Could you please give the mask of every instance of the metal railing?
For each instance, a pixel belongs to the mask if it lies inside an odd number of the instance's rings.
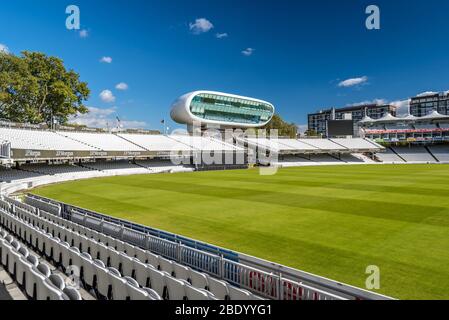
[[[108,216],[95,212],[58,202],[42,197],[30,194],[25,197],[25,203],[31,203],[44,212],[47,206],[53,209],[55,205],[61,208],[59,215],[60,217],[137,246],[192,268],[228,282],[234,285],[250,291],[257,295],[270,299],[283,300],[334,300],[357,299],[391,299],[391,298],[361,289],[346,285],[324,278],[271,263],[272,267],[268,266],[266,261],[251,257],[254,262],[247,259],[243,262],[240,256],[249,257],[237,253],[194,240]],[[295,270],[287,275],[281,273],[281,269],[286,271]]]

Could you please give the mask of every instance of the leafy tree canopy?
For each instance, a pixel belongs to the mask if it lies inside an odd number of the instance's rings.
[[[43,123],[51,124],[52,117],[60,124],[65,124],[71,115],[87,113],[88,109],[83,103],[89,98],[90,92],[86,82],[80,81],[79,74],[72,70],[67,70],[62,60],[56,57],[48,56],[42,53],[24,51],[21,56],[4,53],[0,53],[0,118],[16,122]]]
[[[270,122],[266,125],[264,129],[270,130],[273,129],[277,129],[278,131],[278,135],[281,136],[293,138],[296,138],[297,134],[297,126],[293,123],[288,123],[281,118],[279,114],[275,114]]]

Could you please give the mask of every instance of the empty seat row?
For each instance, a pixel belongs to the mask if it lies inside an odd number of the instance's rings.
[[[1,263],[7,271],[16,281],[19,286],[23,288],[28,297],[39,300],[81,300],[81,295],[75,288],[68,286],[60,275],[52,273],[48,265],[41,262],[35,255],[31,254],[27,248],[16,240],[15,238],[0,227],[0,249]]]
[[[49,233],[45,233],[44,230],[8,213],[0,211],[0,221],[2,225],[28,243],[35,250],[67,271],[75,272],[75,275],[82,276],[82,280],[86,280],[86,283],[97,291],[101,297],[112,299],[123,299],[128,298],[152,300],[160,299],[158,295],[152,290],[145,288],[141,288],[132,280],[122,276],[115,268],[108,268],[99,260],[93,260],[88,253],[81,253],[77,247],[71,247],[68,243],[63,241]],[[84,270],[85,275],[80,275],[79,270]],[[121,284],[120,288],[117,284]]]
[[[26,196],[25,199],[26,204],[27,204],[34,207],[59,216],[61,213],[61,207],[58,205],[28,196]]]
[[[214,278],[205,273],[199,272],[171,260],[166,259],[151,252],[67,220],[40,210],[40,217],[34,214],[23,211],[18,211],[19,217],[66,243],[68,247],[89,254],[92,259],[97,259],[103,262],[106,267],[113,267],[125,276],[135,278],[142,287],[155,286],[159,295],[167,298],[168,284],[174,286],[176,282],[171,281],[171,277],[182,282],[185,288],[180,291],[190,290],[190,286],[205,292],[204,298],[215,299],[249,300],[258,298],[248,291],[232,286],[226,282]],[[50,241],[48,236],[39,243],[33,244],[40,250],[51,256],[56,264],[68,265],[69,261],[61,262],[60,251],[52,254],[45,246],[44,241]],[[156,282],[151,283],[151,275],[160,277]]]

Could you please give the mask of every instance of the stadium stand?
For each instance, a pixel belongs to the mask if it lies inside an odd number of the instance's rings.
[[[417,146],[403,147],[392,146],[391,148],[394,152],[398,154],[400,158],[404,159],[406,162],[411,163],[432,163],[436,162],[434,158],[432,156],[425,148],[421,146]]]
[[[403,159],[394,152],[389,148],[388,147],[384,153],[377,153],[376,156],[381,162],[386,163],[405,163],[405,160]]]
[[[110,151],[142,151],[145,149],[125,140],[114,134],[106,133],[75,132],[59,131],[57,133],[62,136],[64,136],[75,141],[85,144],[91,147],[99,150]]]
[[[246,300],[261,299],[248,291],[234,286],[226,282],[217,280],[207,274],[195,271],[176,262],[84,227],[58,217],[60,210],[51,214],[42,210],[37,213],[18,208],[9,212],[15,206],[2,199],[0,215],[0,224],[14,236],[8,237],[9,243],[2,242],[2,264],[8,268],[8,272],[16,278],[19,285],[24,285],[25,291],[28,297],[40,300],[65,300],[65,295],[79,301],[82,295],[71,289],[70,295],[66,292],[62,278],[52,274],[47,264],[38,263],[38,257],[33,258],[34,264],[29,271],[25,268],[16,273],[16,261],[4,247],[17,237],[64,271],[76,266],[80,268],[80,278],[85,286],[94,291],[97,298],[103,299],[126,300],[136,299],[143,300],[159,300],[163,297],[168,300],[217,300],[216,294],[223,299],[234,300]],[[24,248],[24,260],[28,255],[28,249],[19,245],[11,245],[18,251],[20,247]],[[39,206],[49,210],[51,204],[42,204]],[[204,283],[199,280],[191,281],[192,278],[206,279]],[[54,284],[59,292],[54,287],[49,288],[46,284]],[[3,238],[7,238],[7,233],[3,232]],[[193,285],[199,283],[199,288]],[[35,199],[33,203],[40,203]]]
[[[173,139],[169,136],[161,135],[132,134],[117,134],[121,137],[134,144],[142,147],[146,150],[151,151],[191,151],[193,150],[191,146],[187,144],[181,142],[175,139]]]
[[[0,127],[0,139],[10,141],[12,149],[25,149],[48,150],[61,150],[92,151],[97,149],[80,142],[69,139],[51,131],[41,130],[34,130],[10,128]]]
[[[449,146],[447,145],[434,145],[428,147],[431,153],[442,163],[448,163],[449,161]]]

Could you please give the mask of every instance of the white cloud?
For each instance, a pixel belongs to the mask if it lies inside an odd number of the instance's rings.
[[[112,63],[112,58],[108,56],[105,56],[101,58],[100,61],[102,63],[108,63],[108,64]]]
[[[9,48],[5,45],[0,43],[0,52],[3,53],[9,54]]]
[[[205,18],[197,18],[194,23],[190,23],[189,25],[190,31],[194,34],[198,34],[205,33],[209,31],[213,28],[214,28],[213,24],[208,20]]]
[[[122,82],[120,83],[119,83],[114,87],[118,90],[124,91],[128,89],[128,85],[126,83]]]
[[[390,104],[396,106],[396,112],[398,116],[404,116],[408,114],[409,112],[410,99],[405,99],[407,100],[400,100],[391,102]]]
[[[84,29],[79,32],[79,36],[82,38],[87,38],[89,36],[89,32],[86,30]]]
[[[246,48],[246,49],[242,51],[242,54],[246,56],[250,56],[254,53],[255,49],[251,48]]]
[[[423,92],[417,95],[417,97],[422,97],[426,96],[433,95],[437,94],[437,92],[431,91],[425,91],[427,92]]]
[[[387,103],[388,101],[385,99],[374,99],[372,100],[367,100],[356,103],[352,103],[347,105],[348,106],[352,106],[369,105],[374,105],[372,104],[378,105],[382,105]]]
[[[109,90],[103,90],[100,94],[100,96],[101,100],[108,103],[112,103],[115,102],[116,99],[112,92]]]
[[[218,33],[214,36],[216,36],[216,38],[220,39],[228,37],[228,33]]]
[[[104,109],[92,107],[88,107],[89,111],[87,114],[79,114],[69,119],[69,122],[73,124],[84,125],[88,127],[97,128],[111,128],[117,127],[117,108],[113,107]],[[121,124],[124,129],[130,129],[128,128],[138,129],[146,128],[147,124],[142,121],[128,120],[121,120]]]
[[[360,85],[364,84],[368,81],[368,77],[366,76],[362,76],[364,77],[352,78],[348,79],[340,82],[338,85],[340,87],[351,87]]]

